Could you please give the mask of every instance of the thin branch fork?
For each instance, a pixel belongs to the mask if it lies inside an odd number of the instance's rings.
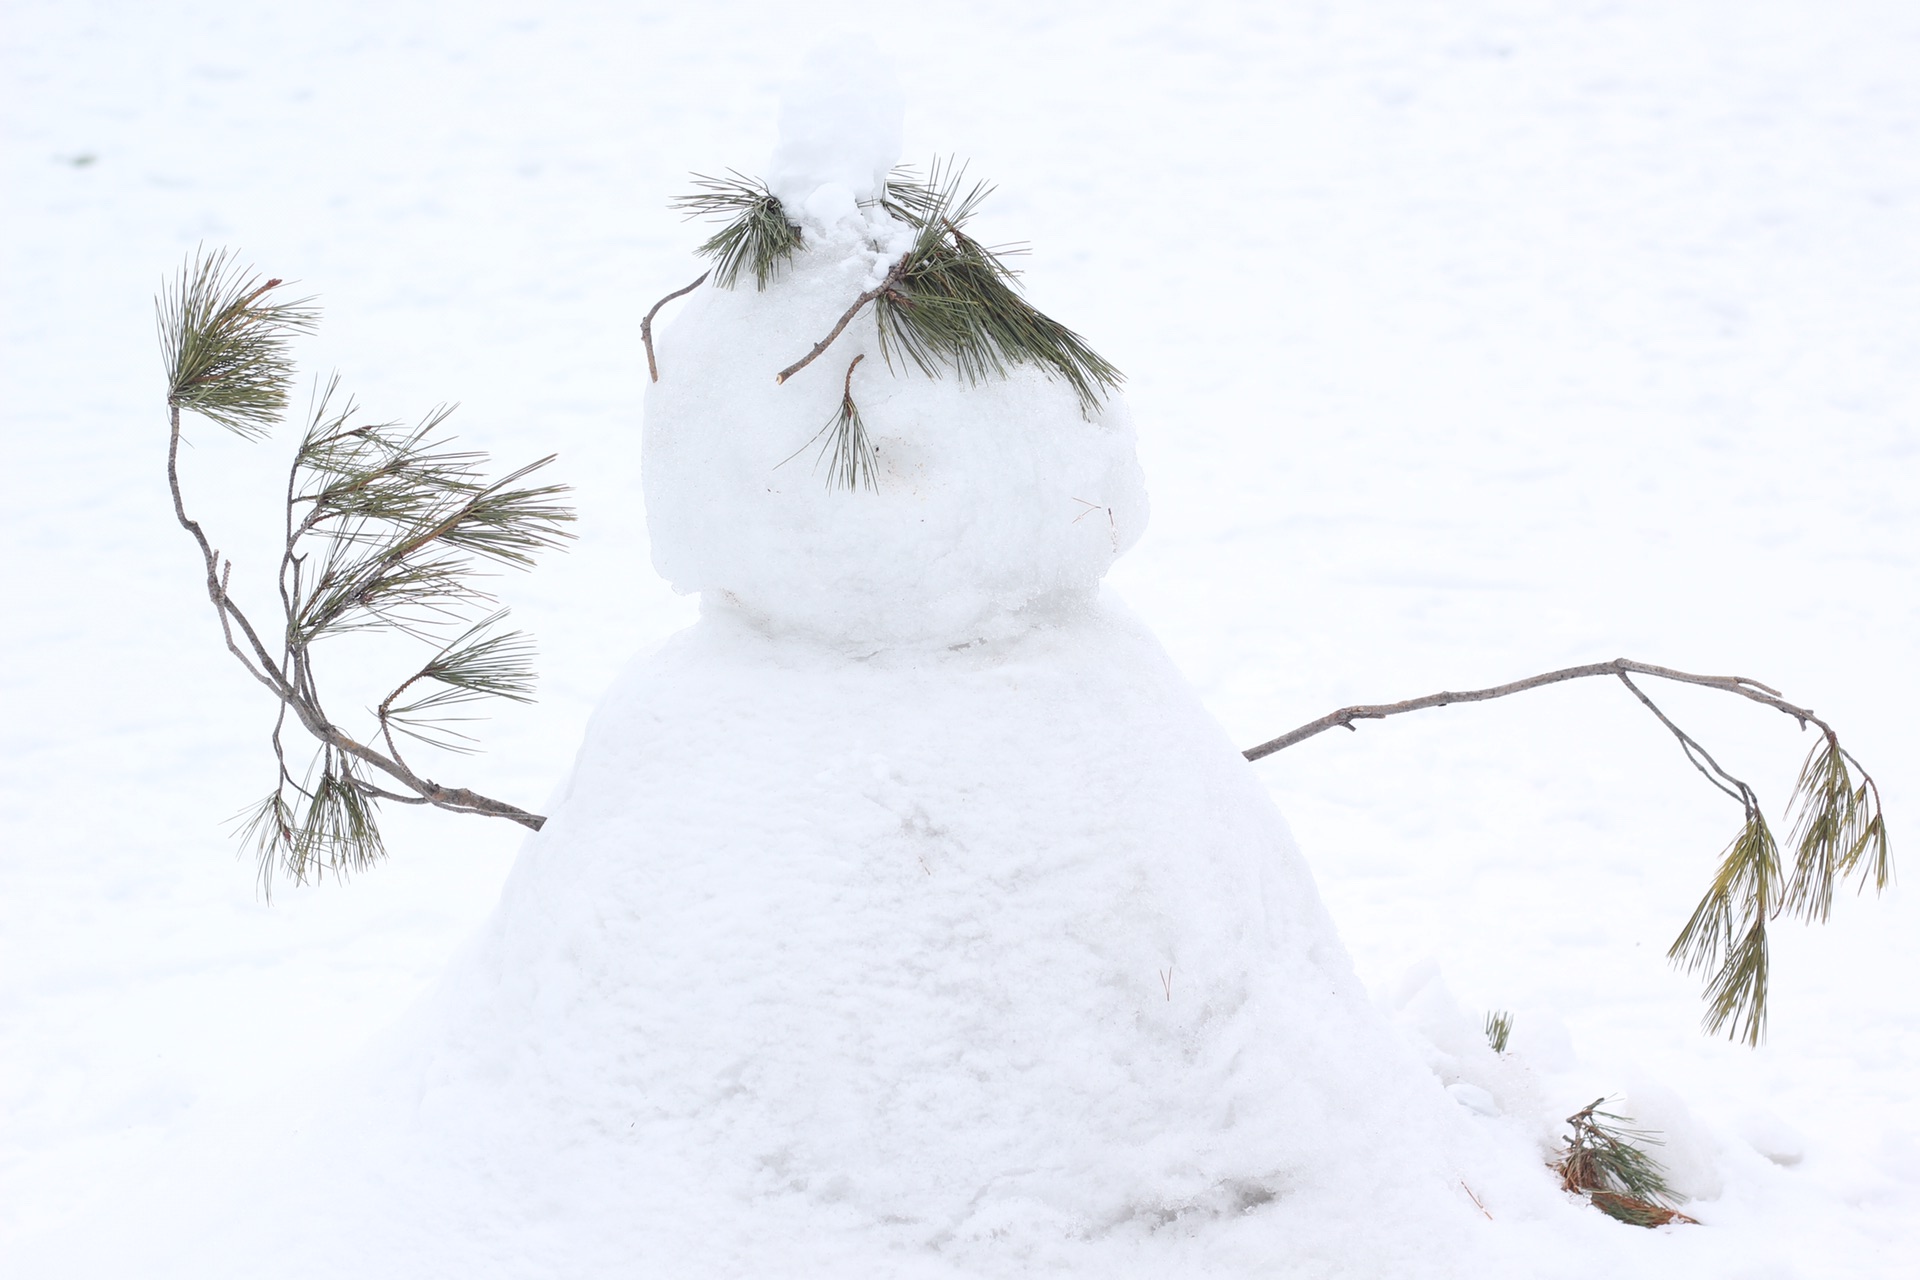
[[[1396,703],[1347,706],[1242,752],[1247,761],[1256,761],[1339,726],[1357,732],[1354,721],[1383,719],[1395,715],[1463,702],[1486,701],[1578,678],[1608,676],[1625,679],[1630,674],[1640,674],[1734,693],[1792,716],[1803,726],[1815,724],[1832,738],[1833,730],[1811,710],[1786,702],[1776,690],[1750,678],[1701,675],[1620,658],[1610,661],[1555,670],[1494,687],[1465,691],[1445,691]],[[1629,679],[1625,681],[1644,702],[1645,698]],[[1698,747],[1683,736],[1683,741],[1698,751]]]

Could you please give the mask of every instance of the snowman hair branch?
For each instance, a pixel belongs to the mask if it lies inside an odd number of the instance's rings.
[[[781,385],[822,356],[866,308],[873,307],[882,357],[891,370],[908,362],[931,378],[954,372],[971,384],[1006,377],[1014,366],[1031,365],[1070,385],[1088,414],[1124,377],[1076,333],[1033,307],[1019,292],[1018,274],[1006,264],[1018,247],[987,247],[963,229],[993,189],[989,184],[964,182],[964,167],[935,160],[924,182],[905,167],[893,171],[878,202],[886,212],[915,231],[914,243],[893,263],[880,283],[855,297],[829,332],[804,355],[775,375]],[[748,270],[761,290],[771,283],[803,242],[801,231],[764,183],[736,174],[722,180],[695,175],[696,192],[674,203],[690,215],[725,219],[726,225],[696,251],[715,260],[712,279],[716,286],[731,289]],[[656,303],[641,326],[652,378],[659,380],[650,327],[661,306],[701,284],[699,280]],[[829,486],[854,487],[855,471],[836,466],[829,471]],[[841,436],[833,444],[838,456],[859,454],[859,443]],[[837,416],[836,421],[857,422],[857,412]]]
[[[574,512],[559,502],[567,486],[527,482],[552,456],[489,480],[484,452],[452,450],[438,431],[453,409],[442,406],[412,429],[397,423],[356,423],[353,401],[336,408],[337,376],[320,389],[286,481],[283,539],[276,583],[283,618],[271,644],[229,592],[232,567],[187,512],[177,474],[182,410],[192,411],[246,438],[264,438],[284,415],[293,371],[286,344],[318,323],[311,299],[278,302],[279,279],[262,280],[222,251],[192,254],[156,302],[171,422],[167,472],[176,517],[201,550],[208,592],[230,653],[280,704],[271,739],[277,766],[275,788],[241,821],[242,837],[258,854],[263,891],[278,870],[298,881],[364,869],[385,855],[375,813],[380,800],[504,818],[538,831],[544,818],[470,790],[442,785],[416,771],[399,749],[396,734],[445,750],[471,752],[474,741],[456,726],[472,718],[451,713],[488,698],[532,701],[532,645],[523,633],[496,630],[506,614],[477,583],[481,562],[526,568],[541,551],[563,544]],[[393,687],[372,712],[378,735],[365,741],[336,724],[322,705],[313,651],[318,641],[369,630],[395,632],[433,645],[433,655]],[[298,774],[288,763],[283,737],[289,713],[317,744],[312,762]]]
[[[1870,884],[1878,894],[1892,882],[1893,871],[1877,783],[1839,741],[1834,729],[1812,711],[1785,701],[1778,691],[1749,678],[1700,675],[1624,659],[1556,670],[1486,689],[1438,693],[1397,703],[1345,707],[1242,753],[1253,762],[1338,726],[1355,731],[1354,722],[1465,702],[1485,701],[1570,680],[1598,676],[1615,676],[1675,736],[1690,763],[1743,808],[1743,825],[1723,855],[1710,887],[1667,952],[1670,962],[1693,973],[1707,973],[1705,1029],[1758,1045],[1765,1036],[1769,977],[1767,923],[1788,912],[1810,923],[1828,920],[1836,884],[1857,872],[1860,892]],[[1634,683],[1632,673],[1735,693],[1821,731],[1803,766],[1786,811],[1795,816],[1790,839],[1796,850],[1791,878],[1783,870],[1776,841],[1752,788],[1726,771]]]
[[[850,490],[861,486],[877,490],[878,457],[851,391],[854,371],[866,357],[862,352],[854,356],[845,373],[841,401],[837,411],[813,438],[778,465],[782,467],[830,432],[831,436],[823,446],[816,460],[816,471],[821,463],[828,463],[830,486],[837,484]]]

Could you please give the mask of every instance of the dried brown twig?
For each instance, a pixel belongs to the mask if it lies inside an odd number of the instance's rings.
[[[897,291],[909,264],[910,255],[905,255],[893,265],[881,284],[860,294],[845,311],[827,335],[804,356],[777,374],[776,383],[781,384],[810,364],[826,351],[863,308],[883,296]]]
[[[641,333],[649,367],[650,381],[657,382],[659,377],[652,336],[652,324],[657,315],[666,304],[691,292],[707,281],[711,273],[707,271],[691,283],[670,293],[656,302],[643,319],[641,327]]]
[[[1462,692],[1442,692],[1397,703],[1347,706],[1243,752],[1248,761],[1257,760],[1339,726],[1355,731],[1354,720],[1381,719],[1394,715],[1458,703],[1484,701],[1579,678],[1605,675],[1624,678],[1627,673],[1643,674],[1735,693],[1794,716],[1798,721],[1827,727],[1812,712],[1785,702],[1778,691],[1748,678],[1698,675],[1621,658],[1610,661],[1560,669],[1498,686]]]

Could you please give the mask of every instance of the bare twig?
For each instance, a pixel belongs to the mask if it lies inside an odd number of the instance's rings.
[[[668,303],[691,292],[705,282],[711,273],[707,272],[688,285],[661,298],[647,313],[641,325],[641,334],[649,365],[650,381],[657,382],[659,377],[652,338],[652,324],[659,311]]]
[[[881,284],[859,295],[839,319],[831,331],[810,350],[808,354],[776,375],[776,383],[781,384],[811,363],[827,350],[861,310],[878,298],[896,289],[902,280],[912,255],[907,253],[897,261]]]
[[[1596,676],[1624,677],[1628,672],[1732,692],[1790,715],[1803,725],[1811,723],[1832,734],[1830,727],[1810,710],[1786,702],[1775,689],[1748,678],[1699,675],[1621,658],[1611,661],[1561,669],[1490,688],[1459,692],[1446,691],[1392,704],[1360,705],[1343,708],[1243,752],[1248,761],[1258,760],[1338,726],[1354,730],[1354,721],[1375,719],[1457,703],[1489,700],[1574,679]],[[1692,741],[1682,736],[1683,744]]]

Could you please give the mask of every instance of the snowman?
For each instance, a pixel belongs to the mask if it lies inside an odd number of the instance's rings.
[[[1100,583],[1148,519],[1133,430],[1113,378],[1080,385],[1042,360],[971,370],[921,365],[884,312],[886,283],[926,229],[927,198],[898,190],[899,105],[846,76],[788,102],[766,189],[792,234],[775,271],[706,279],[662,325],[645,406],[644,487],[655,567],[703,605],[699,622],[635,661],[598,707],[570,777],[516,863],[494,915],[431,998],[372,1057],[351,1100],[300,1136],[291,1162],[311,1195],[225,1234],[201,1274],[516,1277],[1500,1275],[1506,1255],[1497,1221],[1572,1223],[1535,1156],[1460,1108],[1367,999],[1284,824],[1252,772],[1143,626]]]

